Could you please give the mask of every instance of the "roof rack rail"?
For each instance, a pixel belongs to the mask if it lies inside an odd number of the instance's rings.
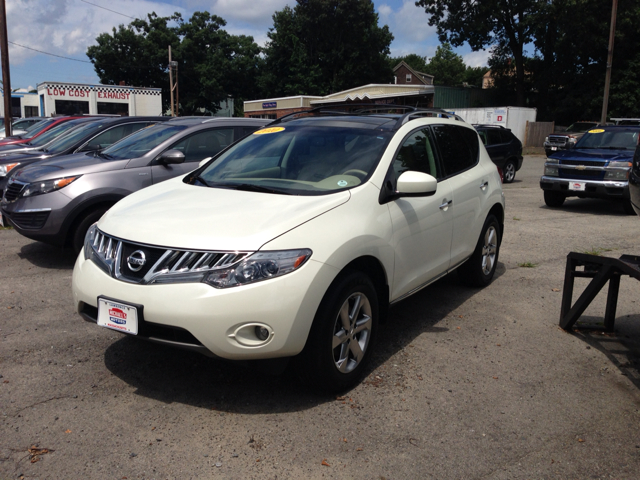
[[[472,126],[477,127],[488,127],[499,128],[507,130],[511,130],[501,125],[487,124],[472,124]]]
[[[393,129],[398,129],[410,120],[421,117],[430,117],[449,118],[464,122],[462,118],[455,114],[442,109],[432,108],[421,108],[405,105],[387,104],[383,105],[377,104],[345,104],[343,105],[322,106],[294,112],[283,116],[275,120],[269,125],[272,125],[293,119],[301,115],[315,114],[336,115],[356,115],[379,114],[393,114],[400,115]],[[358,108],[354,110],[354,107],[366,107],[364,108]],[[400,113],[399,110],[407,113]]]

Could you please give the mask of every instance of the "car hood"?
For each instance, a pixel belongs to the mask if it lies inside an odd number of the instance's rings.
[[[78,154],[65,155],[52,158],[26,167],[18,171],[14,176],[16,180],[27,183],[76,175],[80,175],[107,171],[124,168],[129,160],[121,161],[106,160],[100,157],[95,157],[91,154],[83,153],[76,153]]]
[[[565,160],[580,161],[600,161],[604,162],[609,161],[629,161],[633,158],[634,152],[633,150],[621,150],[599,149],[570,149],[572,150],[563,151],[552,154],[549,158],[557,159],[561,161]]]
[[[42,160],[50,158],[52,156],[41,151],[27,151],[21,152],[17,151],[4,155],[0,155],[0,165],[8,164],[16,162],[27,161],[37,161],[38,159]]]
[[[183,183],[182,178],[177,178],[147,188],[126,197],[109,210],[97,224],[100,229],[110,235],[139,243],[184,249],[235,251],[256,251],[266,243],[305,222],[347,202],[351,196],[348,190],[319,196],[299,196],[272,194],[195,186]],[[307,245],[296,245],[291,248],[303,248]]]

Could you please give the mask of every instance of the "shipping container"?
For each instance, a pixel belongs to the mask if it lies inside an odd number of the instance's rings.
[[[527,122],[536,122],[537,109],[533,108],[519,107],[492,107],[490,108],[462,108],[448,109],[446,110],[458,115],[468,123],[473,124],[479,124],[498,125],[510,129],[513,133],[524,145],[525,141]]]

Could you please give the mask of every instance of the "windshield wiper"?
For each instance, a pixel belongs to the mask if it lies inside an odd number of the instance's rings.
[[[243,183],[244,184],[226,183],[217,183],[210,185],[211,187],[227,188],[235,190],[256,192],[265,193],[281,194],[286,195],[290,195],[290,193],[282,190],[267,187],[258,185]]]

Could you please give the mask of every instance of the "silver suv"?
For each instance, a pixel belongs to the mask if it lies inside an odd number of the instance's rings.
[[[59,246],[72,246],[77,252],[81,250],[87,229],[118,201],[131,193],[146,187],[194,170],[202,160],[212,157],[240,138],[267,124],[272,120],[234,118],[189,117],[172,120],[140,130],[98,153],[79,153],[37,163],[16,171],[9,180],[0,206],[3,214],[20,234],[32,239]]]

